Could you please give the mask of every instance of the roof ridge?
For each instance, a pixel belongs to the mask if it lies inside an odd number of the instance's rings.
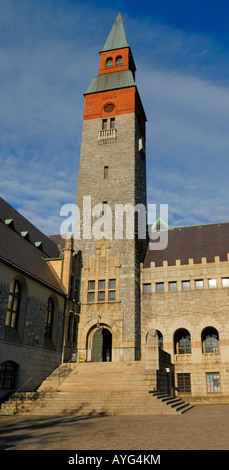
[[[219,226],[225,224],[229,224],[229,222],[212,222],[208,223],[203,223],[203,224],[201,223],[193,225],[179,226],[175,226],[172,228],[176,229],[187,228],[198,227],[202,227],[214,225],[218,225]]]

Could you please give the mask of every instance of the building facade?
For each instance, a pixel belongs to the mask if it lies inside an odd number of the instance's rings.
[[[7,394],[19,389],[26,390],[35,390],[45,378],[65,360],[69,360],[76,349],[76,341],[79,305],[78,298],[78,291],[79,273],[81,264],[79,256],[73,253],[72,240],[61,241],[62,245],[58,247],[56,243],[42,233],[0,197],[0,400]]]
[[[171,355],[171,361],[174,365],[174,384],[179,394],[192,396],[192,399],[219,400],[228,399],[229,393],[229,317],[228,313],[229,291],[229,255],[228,251],[229,237],[229,223],[222,223],[199,226],[178,228],[168,231],[168,245],[166,249],[156,252],[148,250],[141,268],[142,296],[142,355],[144,359],[144,349],[147,342],[147,335],[149,331],[154,330],[158,337],[160,347]]]
[[[91,82],[85,94],[85,102],[77,201],[77,206],[84,224],[79,228],[76,220],[75,249],[82,251],[81,308],[78,343],[79,350],[86,360],[91,360],[95,357],[102,359],[106,353],[112,355],[113,360],[122,361],[140,359],[140,263],[143,259],[146,246],[146,239],[139,239],[137,235],[138,229],[138,221],[133,210],[128,237],[125,216],[122,224],[116,224],[117,213],[122,217],[126,204],[133,209],[137,204],[146,207],[146,176],[144,147],[146,118],[135,81],[135,65],[123,26],[121,15],[119,13],[103,48],[100,52],[100,60],[99,73]],[[143,223],[146,228],[146,217]]]
[[[190,400],[229,401],[229,223],[173,228],[169,227],[161,220],[156,222],[148,236],[147,218],[145,141],[146,137],[146,117],[135,81],[136,67],[119,13],[100,53],[99,72],[86,89],[77,200],[76,233],[63,239],[61,235],[45,236],[2,199],[0,201],[0,396],[8,390],[18,388],[32,378],[31,385],[32,390],[62,362],[67,362],[75,355],[79,361],[102,362],[144,361],[146,366],[155,375],[157,387],[179,395],[187,395]],[[166,230],[167,242],[163,249],[151,250],[150,238],[162,237]]]
[[[80,231],[75,234],[75,248],[82,250],[81,293],[81,309],[77,349],[84,361],[105,361],[109,352],[109,360],[115,361],[138,360],[149,361],[149,345],[158,342],[158,347],[170,357],[171,365],[166,368],[171,386],[176,393],[190,396],[194,399],[223,400],[229,396],[229,323],[228,319],[229,279],[229,223],[172,229],[168,226],[168,243],[163,250],[150,250],[149,240],[140,238],[136,224],[133,238],[129,240],[124,231],[122,240],[117,239],[112,223],[112,232],[106,231],[101,215],[111,208],[112,222],[115,218],[114,210],[118,204],[147,205],[146,194],[145,130],[146,118],[135,82],[135,64],[128,44],[120,14],[119,14],[100,54],[99,73],[91,82],[85,94],[85,104],[77,203],[83,215],[83,198],[88,195],[92,208],[101,203],[100,208],[91,215],[99,217],[101,240]],[[155,226],[152,230],[163,234],[161,227]],[[91,217],[89,229],[96,219]]]

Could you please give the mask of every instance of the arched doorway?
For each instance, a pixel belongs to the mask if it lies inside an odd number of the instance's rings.
[[[107,360],[111,361],[112,359],[111,355],[112,351],[112,335],[110,331],[106,328],[105,327],[101,327],[94,333],[93,338],[92,346],[91,359],[92,362],[106,362]]]

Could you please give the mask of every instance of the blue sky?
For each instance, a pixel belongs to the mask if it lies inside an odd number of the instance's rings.
[[[116,17],[120,10],[137,69],[136,81],[147,117],[147,184],[148,204],[169,204],[169,223],[173,226],[191,225],[229,221],[229,164],[229,35],[228,30],[229,2],[222,0],[217,1],[194,0],[187,2],[179,0],[123,1],[105,2],[65,0],[0,0],[0,164],[0,195],[46,234],[58,233],[63,219],[59,216],[62,205],[76,202],[84,101],[83,93],[99,69],[99,51],[103,46]]]

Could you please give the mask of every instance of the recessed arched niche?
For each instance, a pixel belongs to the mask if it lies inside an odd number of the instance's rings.
[[[115,105],[113,103],[109,103],[105,105],[104,108],[104,112],[109,114],[110,113],[114,111],[115,109]]]

